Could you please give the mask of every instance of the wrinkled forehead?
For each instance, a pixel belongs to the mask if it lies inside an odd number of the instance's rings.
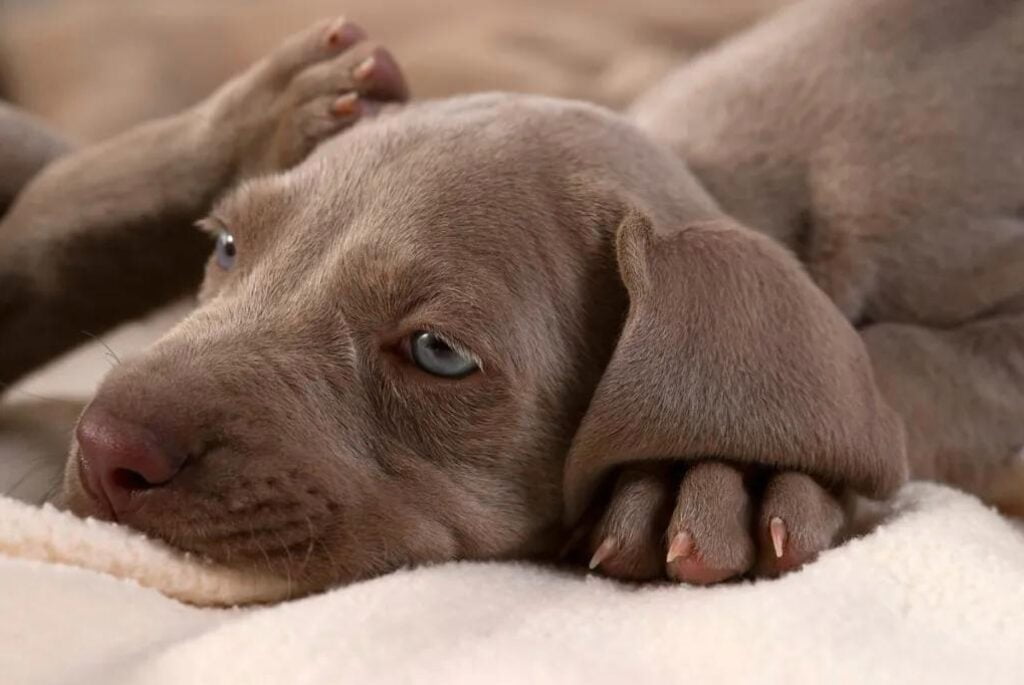
[[[600,175],[608,166],[609,140],[630,138],[627,131],[591,106],[541,98],[497,94],[443,100],[407,107],[360,124],[322,145],[305,163],[288,173],[250,185],[227,202],[225,211],[258,219],[240,222],[253,225],[270,224],[279,235],[285,222],[289,237],[301,232],[316,241],[352,240],[369,230],[375,237],[422,243],[418,249],[461,249],[492,253],[501,246],[519,247],[524,237],[572,215],[583,179]]]
[[[561,208],[551,199],[559,195],[543,171],[518,164],[526,159],[502,133],[453,137],[451,131],[368,126],[345,135],[294,172],[246,185],[218,208],[217,212],[235,233],[243,261],[247,252],[259,260],[260,288],[273,283],[316,293],[336,293],[344,302],[348,318],[399,318],[414,310],[431,317],[432,307],[447,316],[467,320],[501,317],[503,308],[522,310],[522,301],[540,302],[550,297],[553,237]]]
[[[500,117],[447,121],[428,109],[430,116],[412,117],[405,114],[363,124],[320,147],[311,158],[291,172],[249,183],[220,205],[219,211],[248,226],[280,222],[285,211],[302,224],[297,229],[328,235],[330,228],[355,228],[371,222],[377,231],[400,231],[427,223],[441,232],[461,226],[488,226],[552,210],[549,200],[560,195],[558,187],[564,174],[559,172],[560,156],[525,139],[518,127],[505,125]],[[472,242],[480,232],[465,232],[464,240]]]

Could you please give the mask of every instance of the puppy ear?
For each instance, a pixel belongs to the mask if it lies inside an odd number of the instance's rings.
[[[672,232],[657,232],[646,217],[632,210],[618,228],[616,248],[619,271],[630,298],[629,311],[614,352],[571,446],[565,469],[566,514],[571,523],[581,516],[599,485],[614,468],[633,461],[720,459],[805,472],[828,484],[850,488],[873,498],[891,494],[907,478],[903,425],[877,392],[867,353],[854,329],[782,246],[727,219],[691,224]]]

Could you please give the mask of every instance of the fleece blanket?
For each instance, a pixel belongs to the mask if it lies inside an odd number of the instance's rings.
[[[703,588],[664,585],[639,587],[569,572],[523,564],[457,563],[405,571],[299,600],[247,608],[200,608],[194,604],[270,599],[286,590],[272,581],[207,567],[112,525],[83,522],[53,510],[0,499],[0,682],[13,685],[72,683],[83,685],[263,683],[647,683],[1021,683],[1024,676],[1024,531],[969,496],[937,486],[914,483],[903,490],[881,526],[783,579]]]

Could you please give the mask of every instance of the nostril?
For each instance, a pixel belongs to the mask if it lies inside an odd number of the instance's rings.
[[[122,418],[94,404],[83,413],[76,430],[79,463],[84,489],[95,498],[106,500],[115,515],[126,512],[141,503],[135,495],[168,484],[179,472],[187,459],[186,453],[167,435],[166,428],[160,429],[147,422]]]
[[[154,487],[160,484],[151,483],[141,474],[135,471],[124,468],[117,468],[112,473],[110,477],[111,485],[119,489],[127,491],[132,491],[145,490]]]

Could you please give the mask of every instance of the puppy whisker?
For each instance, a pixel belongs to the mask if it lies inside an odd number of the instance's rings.
[[[99,336],[85,330],[81,330],[82,334],[99,343],[99,344],[106,349],[108,362],[111,362],[111,369],[121,364],[121,359],[111,347]]]
[[[288,586],[287,598],[291,598],[293,595],[294,585],[292,575],[293,560],[291,554],[290,547],[285,542],[284,538],[277,532],[276,536],[285,552],[287,561],[285,569]]]
[[[35,460],[38,462],[35,465],[27,469],[24,474],[5,490],[3,494],[8,497],[13,497],[15,492],[33,475],[45,469],[47,465],[44,460]]]
[[[258,550],[262,555],[264,559],[267,571],[269,574],[273,575],[273,565],[269,555],[263,546],[251,523],[250,524],[250,538],[256,546]]]
[[[337,562],[330,548],[323,539],[318,537],[315,540],[323,550],[328,560],[329,560],[331,569],[339,569]]]
[[[314,526],[312,520],[308,514],[305,517],[305,518],[309,532],[309,542],[303,562],[300,570],[303,572],[307,569],[316,541]]]
[[[62,477],[57,477],[54,481],[50,488],[47,489],[43,494],[41,498],[41,502],[44,503],[52,502],[57,495],[63,483]]]

